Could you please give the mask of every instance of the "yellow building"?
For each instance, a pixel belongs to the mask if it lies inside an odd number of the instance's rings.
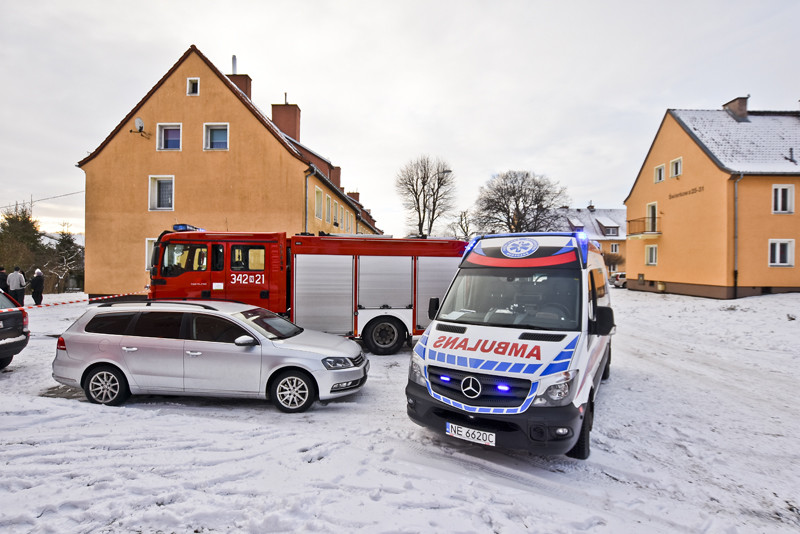
[[[721,110],[667,110],[634,184],[625,202],[628,218],[627,275],[628,289],[666,292],[720,298],[733,298],[771,293],[800,291],[800,269],[797,265],[795,245],[800,237],[800,216],[796,211],[796,197],[800,184],[800,111],[747,111],[747,96],[729,101]]]
[[[149,281],[150,251],[157,236],[177,223],[186,223],[212,231],[250,231],[367,234],[381,233],[368,211],[360,203],[357,194],[347,195],[340,183],[340,169],[299,142],[300,108],[292,104],[273,105],[271,120],[254,105],[250,97],[251,77],[241,74],[224,75],[193,45],[116,127],[95,151],[77,164],[86,173],[85,291],[91,295],[107,295],[142,291]]]

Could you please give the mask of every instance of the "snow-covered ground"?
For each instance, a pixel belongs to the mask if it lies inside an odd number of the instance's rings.
[[[598,394],[591,457],[585,461],[490,449],[445,439],[413,424],[406,416],[404,391],[409,353],[372,357],[371,377],[361,393],[299,415],[282,414],[266,402],[175,397],[139,397],[118,408],[88,404],[80,392],[68,393],[49,377],[57,337],[88,305],[83,303],[30,310],[31,343],[0,376],[0,504],[0,533],[198,532],[496,532],[500,533],[643,532],[779,533],[800,531],[800,406],[795,402],[800,378],[800,293],[723,301],[612,290],[619,333],[614,337],[612,373]]]

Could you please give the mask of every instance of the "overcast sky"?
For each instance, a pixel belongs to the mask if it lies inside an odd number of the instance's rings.
[[[408,226],[393,185],[398,169],[423,153],[446,161],[458,182],[458,209],[470,208],[481,186],[495,174],[509,170],[529,170],[565,184],[573,205],[621,208],[667,108],[716,109],[733,98],[750,94],[751,110],[797,110],[800,96],[800,70],[798,66],[800,2],[789,0],[661,1],[501,1],[374,1],[82,1],[0,0],[0,90],[2,206],[34,200],[34,215],[45,231],[58,231],[64,221],[74,233],[83,231],[84,173],[74,165],[98,145],[193,43],[224,73],[231,73],[231,55],[237,55],[238,72],[251,75],[253,100],[264,111],[287,98],[302,109],[301,142],[342,168],[342,182],[348,191],[358,191],[384,232],[403,236]]]

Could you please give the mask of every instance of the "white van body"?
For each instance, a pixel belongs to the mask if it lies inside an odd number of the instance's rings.
[[[407,413],[413,421],[455,438],[490,446],[527,450],[542,454],[563,454],[582,459],[588,457],[595,398],[601,379],[608,377],[611,355],[610,337],[614,328],[613,312],[610,306],[608,275],[600,250],[580,232],[491,235],[477,237],[469,245],[442,304],[431,298],[431,314],[434,319],[416,345],[411,357],[407,389]]]

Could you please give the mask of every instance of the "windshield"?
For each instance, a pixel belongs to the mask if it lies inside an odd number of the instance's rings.
[[[280,316],[272,312],[262,308],[256,308],[235,314],[233,315],[245,321],[263,335],[269,339],[286,339],[297,335],[303,331],[303,329]]]
[[[512,268],[462,268],[458,273],[451,288],[445,298],[437,318],[444,321],[467,324],[548,330],[578,330],[580,323],[581,272],[575,269]]]

